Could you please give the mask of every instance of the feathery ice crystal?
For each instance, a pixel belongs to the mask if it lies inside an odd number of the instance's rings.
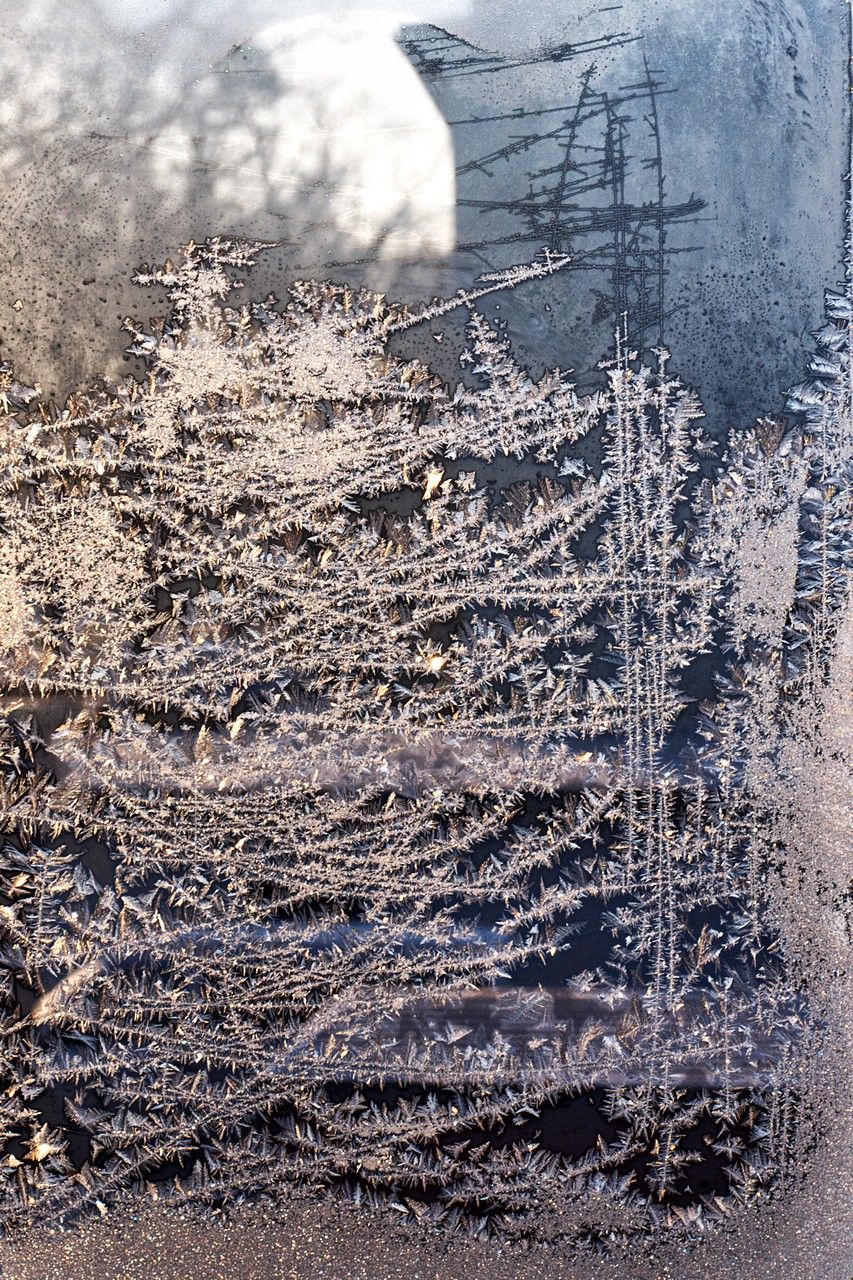
[[[797,425],[764,420],[710,467],[695,396],[669,371],[664,350],[650,370],[619,342],[595,393],[581,397],[560,370],[532,380],[468,295],[467,384],[450,391],[421,363],[392,354],[388,339],[423,319],[368,293],[326,283],[295,284],[287,305],[232,301],[257,247],[214,240],[137,279],[168,288],[172,313],[149,332],[130,326],[148,377],[76,396],[57,412],[3,373],[0,427],[0,640],[3,668],[1,955],[5,982],[3,1219],[11,1227],[117,1201],[170,1177],[176,1195],[219,1204],[305,1182],[442,1227],[593,1244],[648,1227],[700,1234],[737,1201],[772,1200],[818,1141],[816,1047],[851,1043],[836,994],[850,938],[850,860],[837,827],[850,800],[850,295],[832,299],[810,383],[793,394]],[[599,1128],[579,1150],[554,1133],[592,1101]],[[484,479],[494,458],[517,459],[519,479],[496,489]],[[46,1099],[63,1099],[64,1122],[50,1121]],[[495,287],[548,273],[537,265]]]

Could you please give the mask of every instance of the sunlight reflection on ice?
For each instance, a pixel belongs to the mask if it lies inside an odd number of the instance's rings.
[[[326,231],[355,252],[378,250],[380,256],[451,253],[455,235],[455,189],[453,149],[450,131],[418,76],[394,40],[400,18],[386,12],[297,19],[269,26],[193,86],[185,106],[148,145],[154,180],[176,207],[187,199],[195,168],[208,169],[212,196],[228,218],[263,209],[283,217],[302,192],[321,197]],[[233,81],[224,95],[222,81],[228,76]]]

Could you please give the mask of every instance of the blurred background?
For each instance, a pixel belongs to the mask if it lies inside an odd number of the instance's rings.
[[[131,285],[130,274],[143,262],[161,262],[189,240],[230,232],[274,242],[255,274],[257,292],[283,292],[294,276],[321,275],[364,283],[410,302],[468,287],[480,273],[532,259],[543,251],[575,255],[572,269],[484,304],[484,310],[505,321],[519,357],[535,372],[557,363],[588,383],[611,346],[618,315],[629,313],[632,342],[647,353],[662,339],[673,351],[675,369],[699,391],[715,434],[781,407],[783,390],[800,377],[809,330],[820,322],[823,290],[840,276],[847,137],[846,18],[836,0],[754,0],[735,6],[710,6],[699,0],[628,0],[621,4],[488,4],[481,0],[413,0],[411,6],[260,0],[22,0],[5,15],[0,36],[0,206],[3,220],[0,355],[57,399],[104,373],[115,378],[128,369],[120,325],[127,314],[146,320],[153,301]],[[411,330],[403,345],[455,381],[463,316],[431,334]]]

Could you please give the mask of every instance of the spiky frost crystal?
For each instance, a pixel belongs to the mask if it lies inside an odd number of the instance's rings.
[[[471,308],[467,385],[450,392],[419,362],[391,354],[389,339],[419,319],[375,296],[322,282],[294,285],[289,303],[231,304],[235,273],[252,265],[252,247],[214,240],[138,280],[167,286],[173,311],[149,333],[130,326],[148,375],[47,409],[6,375],[0,575],[5,680],[3,958],[11,1033],[4,1044],[7,1223],[62,1216],[174,1177],[177,1194],[221,1203],[302,1181],[449,1227],[593,1242],[657,1225],[698,1232],[736,1200],[771,1196],[792,1167],[804,1127],[808,1053],[819,1033],[779,956],[797,960],[777,860],[797,797],[772,785],[768,741],[787,751],[792,699],[806,720],[838,694],[850,661],[836,621],[846,594],[846,546],[826,513],[830,478],[806,489],[824,438],[758,432],[736,441],[714,480],[697,484],[700,405],[660,359],[650,370],[619,344],[598,392],[582,398],[558,370],[536,381],[516,365],[506,338]],[[598,1106],[599,1140],[576,1152],[549,1137],[585,1090]],[[483,477],[494,458],[518,459],[519,480],[491,490]],[[719,699],[699,708],[696,681],[724,675],[726,645],[734,657]],[[817,417],[851,421],[834,373]],[[824,553],[817,604],[811,505],[819,504]],[[65,1123],[46,1124],[46,1099],[64,1098]],[[804,661],[815,681],[792,689]]]

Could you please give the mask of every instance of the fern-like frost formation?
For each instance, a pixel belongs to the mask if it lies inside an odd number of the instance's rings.
[[[0,389],[0,646],[3,652],[2,873],[4,1220],[9,1228],[65,1219],[155,1190],[215,1206],[317,1186],[432,1227],[601,1248],[640,1231],[704,1234],[737,1204],[776,1198],[821,1142],[817,1056],[851,1044],[838,992],[850,935],[850,701],[853,666],[850,595],[851,294],[831,298],[809,382],[792,394],[791,420],[764,419],[715,461],[700,431],[701,406],[660,354],[650,369],[619,341],[595,392],[582,397],[559,369],[533,380],[470,295],[465,383],[451,391],[420,362],[394,354],[407,328],[444,310],[412,314],[370,293],[324,283],[294,284],[288,304],[234,300],[259,246],[216,239],[137,279],[169,291],[169,317],[131,335],[148,375],[46,407],[6,369]],[[503,288],[554,269],[552,263],[498,281]],[[496,461],[520,478],[489,484]]]

